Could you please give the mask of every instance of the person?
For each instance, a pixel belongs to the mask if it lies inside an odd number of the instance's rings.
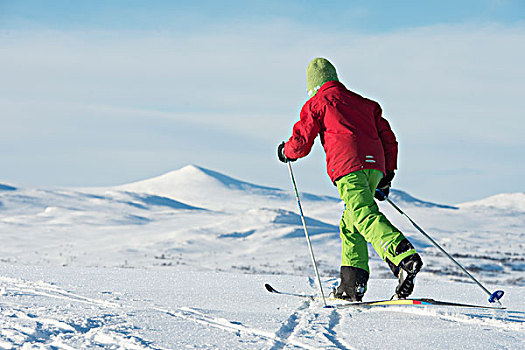
[[[361,301],[366,291],[370,272],[367,242],[371,244],[380,257],[386,262],[398,280],[394,297],[402,299],[407,297],[413,292],[415,277],[423,265],[421,258],[414,247],[394,225],[380,211],[373,198],[385,201],[397,168],[398,142],[389,124],[382,114],[382,109],[378,103],[349,90],[339,81],[335,67],[326,58],[315,58],[309,64],[306,71],[307,91],[310,98],[304,105],[300,113],[300,119],[293,127],[293,133],[289,140],[280,144],[277,149],[279,160],[285,163],[308,155],[318,134],[326,154],[327,172],[345,204],[345,208],[340,222],[341,254],[340,283],[334,292],[336,297],[353,301]]]

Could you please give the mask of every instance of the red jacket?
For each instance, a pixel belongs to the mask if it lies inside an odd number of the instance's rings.
[[[292,159],[304,157],[309,153],[317,135],[320,134],[321,143],[325,149],[328,175],[334,183],[338,179],[350,173],[363,169],[376,169],[381,171],[397,169],[397,160],[398,148],[396,138],[388,123],[382,116],[382,111],[379,104],[346,89],[342,83],[334,81],[329,81],[320,88],[314,97],[308,100],[303,107],[300,114],[300,120],[294,125],[292,136],[285,145],[284,152],[286,157]]]

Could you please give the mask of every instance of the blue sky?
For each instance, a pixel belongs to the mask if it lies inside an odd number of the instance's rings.
[[[9,26],[18,27],[33,24],[58,29],[128,29],[142,30],[147,29],[163,30],[167,29],[190,28],[194,30],[212,25],[221,24],[235,25],[243,22],[266,21],[278,18],[294,21],[316,27],[364,32],[381,32],[399,29],[437,24],[501,22],[508,24],[522,21],[525,8],[523,1],[490,0],[392,1],[365,0],[353,1],[332,1],[327,4],[321,4],[317,1],[281,1],[277,0],[255,1],[139,1],[135,0],[121,1],[96,0],[88,1],[15,1],[3,0],[1,5],[4,13],[3,17]]]
[[[288,138],[301,106],[306,100],[304,70],[310,59],[322,55],[333,61],[346,87],[380,102],[400,141],[400,167],[394,186],[424,199],[452,203],[475,199],[498,193],[524,191],[519,179],[524,170],[525,130],[523,93],[525,89],[525,2],[519,1],[397,1],[339,1],[329,6],[310,1],[12,1],[0,1],[0,63],[3,69],[0,85],[0,157],[3,163],[0,182],[58,186],[114,185],[150,177],[193,163],[256,183],[289,188],[287,169],[275,160],[275,146]],[[310,157],[295,163],[299,189],[321,194],[337,195],[324,170],[323,152],[318,141]]]

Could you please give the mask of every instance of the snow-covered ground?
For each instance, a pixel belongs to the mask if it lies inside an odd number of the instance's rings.
[[[250,184],[204,168],[188,166],[156,178],[111,188],[29,188],[0,183],[0,348],[127,348],[148,349],[213,348],[258,349],[326,348],[341,349],[412,348],[525,348],[525,193],[505,194],[454,206],[444,206],[416,199],[404,192],[394,191],[391,197],[397,204],[490,289],[505,289],[504,310],[487,311],[476,309],[405,307],[361,309],[324,309],[316,302],[269,294],[263,287],[267,281],[278,289],[315,294],[311,264],[293,194],[289,191]],[[425,265],[418,279],[414,296],[486,305],[486,295],[466,278],[401,216],[384,202],[380,208],[413,241],[423,257]],[[343,206],[337,198],[302,194],[301,199],[326,291],[337,283],[339,263],[338,223]],[[390,298],[396,283],[385,265],[370,248],[372,276],[365,300]]]

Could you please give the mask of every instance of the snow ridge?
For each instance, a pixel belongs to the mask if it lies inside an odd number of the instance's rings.
[[[18,189],[15,187],[3,184],[0,184],[0,191],[15,191]]]

